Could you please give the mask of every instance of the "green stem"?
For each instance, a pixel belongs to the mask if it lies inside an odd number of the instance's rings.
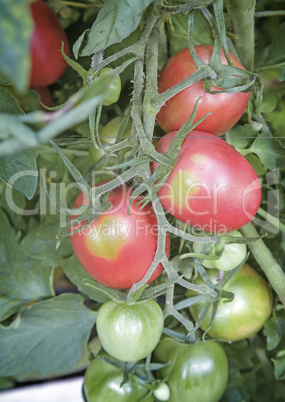
[[[256,260],[265,274],[273,288],[279,297],[281,301],[285,308],[285,274],[279,264],[277,263],[272,254],[265,244],[262,239],[248,245],[249,248],[253,256]],[[243,236],[248,237],[255,237],[260,236],[251,222],[239,229]]]
[[[179,92],[202,79],[210,77],[211,78],[216,78],[214,77],[215,73],[212,70],[208,65],[204,65],[204,66],[199,67],[197,71],[187,78],[176,85],[174,86],[162,93],[157,95],[152,101],[152,106],[155,107],[159,107],[159,108],[169,99],[179,93]]]
[[[278,69],[279,67],[283,67],[285,66],[285,62],[280,62],[282,63],[279,63],[271,65],[262,66],[255,69],[255,72],[259,73],[260,72],[272,69]]]
[[[255,15],[256,18],[268,17],[283,16],[285,15],[285,10],[276,10],[274,11],[268,11],[256,12]]]
[[[157,95],[157,83],[158,61],[158,57],[159,33],[157,25],[151,34],[147,44],[146,53],[146,70],[145,93],[143,103],[143,125],[146,134],[150,141],[153,136],[155,121],[156,111],[149,107],[151,103],[151,99]]]
[[[66,6],[69,6],[83,8],[100,8],[103,6],[100,4],[85,4],[72,1],[58,0],[56,0],[56,2]]]
[[[182,4],[175,6],[162,5],[158,7],[159,11],[165,13],[169,14],[186,13],[196,8],[206,7],[207,6],[214,2],[213,0],[206,0],[202,2],[199,0],[195,1],[191,0],[193,1],[183,4]]]
[[[225,0],[225,4],[228,10],[229,17],[233,32],[238,36],[237,40],[235,42],[235,46],[242,64],[243,64],[246,69],[252,71],[254,66],[254,50],[255,46],[254,41],[254,27],[255,5],[255,0]]]
[[[261,208],[259,208],[257,212],[258,214],[271,224],[283,232],[285,232],[285,224],[284,224],[277,218],[273,216],[266,211]]]

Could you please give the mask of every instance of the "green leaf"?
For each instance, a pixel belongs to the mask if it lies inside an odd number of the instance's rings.
[[[276,92],[267,92],[263,94],[262,104],[261,102],[260,111],[262,113],[271,113],[276,107],[278,103],[278,93]]]
[[[41,267],[37,261],[30,258],[20,251],[17,241],[17,238],[4,212],[0,209],[0,220],[1,224],[0,229],[0,321],[14,313],[27,304],[36,301],[47,298],[53,295],[53,290],[51,285],[52,277],[52,269],[45,268]]]
[[[3,182],[3,186],[5,186],[6,191],[3,190],[1,201],[1,206],[6,212],[8,216],[14,227],[21,230],[26,228],[26,223],[23,219],[23,215],[18,212],[25,210],[26,206],[27,199],[23,193],[7,186]],[[11,198],[8,196],[7,198],[7,191],[11,194]],[[12,203],[10,202],[12,198]]]
[[[12,84],[12,80],[11,79],[5,72],[0,69],[0,84],[3,85],[10,85]]]
[[[229,132],[230,140],[230,144],[236,148],[238,149],[242,149],[246,148],[250,141],[254,133],[251,130],[249,125],[245,125],[243,126],[239,125],[235,125]]]
[[[10,186],[22,192],[29,199],[31,199],[35,193],[37,184],[37,180],[38,174],[36,162],[37,155],[34,149],[30,149],[21,152],[12,156],[6,156],[0,158],[0,178],[6,183]]]
[[[285,319],[281,317],[274,316],[268,320],[265,324],[264,329],[264,333],[267,338],[267,348],[268,350],[272,350],[276,348],[282,339],[285,334]]]
[[[100,291],[91,287],[91,286],[86,285],[86,279],[92,282],[94,280],[85,270],[79,262],[75,254],[71,258],[65,259],[61,261],[62,268],[69,279],[72,283],[76,285],[79,291],[87,295],[92,299],[100,303],[103,303],[111,299]]]
[[[274,370],[275,378],[278,380],[284,380],[285,378],[285,350],[282,350],[277,353],[275,358],[272,359],[272,360],[274,364]]]
[[[285,168],[285,149],[277,139],[273,137],[268,139],[268,133],[264,133],[266,134],[261,135],[254,141],[249,149],[250,152],[255,153],[259,157],[265,168],[272,170],[278,168]]]
[[[267,170],[266,170],[262,164],[261,160],[254,154],[250,154],[246,156],[247,161],[249,162],[255,171],[257,175],[257,176],[261,176],[265,174]]]
[[[280,27],[279,33],[275,36],[274,40],[273,40],[268,53],[266,59],[270,64],[275,64],[281,62],[285,60],[285,51],[284,47],[280,46],[280,43],[284,43],[285,41],[285,23],[283,23]]]
[[[0,112],[3,113],[18,114],[23,113],[22,109],[19,106],[16,100],[4,89],[0,87]]]
[[[19,91],[23,91],[28,84],[30,65],[30,50],[29,45],[32,28],[32,21],[28,6],[30,0],[2,0],[0,4],[0,35],[1,39],[0,44],[0,64],[1,68],[13,81]]]
[[[249,370],[254,368],[253,357],[254,359],[254,354],[247,341],[245,340],[246,341],[237,342],[231,345],[224,345],[227,354],[230,360],[232,360],[239,369],[244,370]]]
[[[166,25],[167,33],[168,38],[170,47],[170,56],[187,47],[188,47],[188,14],[178,13],[171,16],[172,25],[168,24]],[[211,35],[211,31],[209,25],[203,15],[199,10],[193,10],[194,20],[193,41],[195,45],[208,45],[213,43]]]
[[[281,81],[285,81],[285,65],[280,65],[279,67],[278,65],[277,72],[278,80]]]
[[[131,2],[128,0],[106,0],[98,14],[97,18],[90,31],[87,44],[83,49],[81,53],[82,56],[87,56],[105,49],[111,45],[116,43],[120,43],[123,39],[127,37],[137,28],[145,10],[154,0],[134,0]],[[80,40],[82,41],[82,36]]]
[[[14,376],[20,380],[24,379],[29,373],[47,374],[64,370],[74,365],[80,358],[89,338],[91,329],[94,325],[96,318],[96,313],[86,308],[83,303],[83,299],[80,295],[68,294],[61,295],[35,304],[24,309],[18,317],[8,326],[0,326],[0,375],[10,376]]]
[[[63,239],[58,249],[56,249],[57,243],[57,234],[59,230],[59,218],[57,214],[55,218],[52,221],[50,216],[45,220],[41,222],[39,226],[32,230],[25,236],[20,245],[22,251],[29,256],[36,259],[41,261],[41,265],[47,267],[55,267],[60,265],[61,259],[68,256],[72,254],[72,248],[71,243],[67,239]]]

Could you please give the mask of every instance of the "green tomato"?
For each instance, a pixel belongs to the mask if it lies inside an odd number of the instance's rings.
[[[143,400],[145,402],[154,402],[154,397],[148,389],[144,387],[143,382],[137,377],[133,375],[129,375],[129,381],[121,386],[124,378],[123,373],[120,369],[96,357],[91,363],[86,372],[84,382],[84,389],[88,402],[131,402]]]
[[[109,87],[104,96],[103,102],[103,106],[108,106],[113,104],[117,102],[119,98],[121,90],[121,80],[119,75],[117,75],[112,81],[109,86]],[[107,67],[100,69],[99,76],[101,76],[106,75],[113,71],[113,69],[108,67]]]
[[[135,304],[119,303],[113,301],[109,301],[103,304],[98,312],[96,325],[99,338],[104,349],[112,356],[123,361],[133,362],[144,358],[151,353],[158,343],[161,336],[164,322],[162,310],[156,301],[150,300],[136,302]]]
[[[155,389],[153,393],[156,399],[160,401],[168,401],[170,396],[170,390],[167,384],[165,383],[160,383],[156,389]]]
[[[247,248],[245,244],[231,243],[224,245],[222,254],[220,258],[216,260],[203,260],[202,263],[203,266],[210,269],[215,268],[222,271],[228,271],[238,266],[245,259],[247,252]],[[193,242],[193,248],[195,253],[200,253],[204,246],[205,245],[201,243],[197,243]],[[234,231],[228,234],[236,237],[242,237],[241,233],[237,231]],[[209,256],[215,255],[213,249]]]
[[[244,265],[226,284],[223,290],[234,293],[235,297],[231,302],[225,302],[222,300],[219,302],[214,320],[208,334],[213,337],[223,338],[229,341],[237,341],[245,339],[257,333],[263,326],[270,315],[272,310],[272,293],[264,279],[251,267],[247,264]],[[195,320],[197,320],[204,304],[200,303],[190,307],[190,310]],[[205,318],[200,326],[202,330],[206,330],[210,324],[212,308],[210,308],[207,313]],[[207,273],[214,284],[216,281],[218,270],[211,270]],[[203,280],[199,277],[195,281],[196,284],[203,284]]]
[[[123,117],[119,116],[113,119],[106,124],[100,134],[100,139],[103,145],[106,144],[111,145],[116,144],[120,126],[123,120]],[[104,155],[104,151],[100,149],[98,149],[93,146],[92,146],[89,151],[89,159],[91,164],[95,163]],[[125,131],[124,136],[124,138],[119,138],[118,141],[119,142],[129,137],[131,132],[131,131],[130,127]]]
[[[224,350],[218,343],[213,341],[207,342],[197,342],[194,344],[183,344],[164,335],[154,352],[154,362],[166,363],[170,361],[169,365],[157,371],[156,374],[160,379],[165,379],[170,390],[169,402],[218,402],[221,398],[225,390],[228,379],[228,364],[226,355]]]

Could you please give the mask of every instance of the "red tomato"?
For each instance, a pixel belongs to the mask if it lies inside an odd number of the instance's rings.
[[[61,46],[64,41],[64,50],[67,55],[69,55],[69,44],[65,33],[54,11],[47,6],[42,0],[38,0],[30,4],[30,8],[34,25],[30,44],[31,60],[30,87],[34,87],[47,86],[57,81],[63,74],[67,68],[67,64],[61,54]]]
[[[203,97],[200,101],[197,109],[194,122],[198,121],[207,113],[212,112],[213,114],[207,117],[202,123],[197,126],[197,129],[203,131],[217,135],[222,135],[235,125],[242,115],[246,108],[250,97],[250,93],[240,93],[231,94],[227,93],[215,94],[209,94],[204,89],[203,80],[200,80],[182,91],[167,101],[162,107],[157,116],[157,121],[161,128],[167,132],[180,129],[192,113],[196,102],[199,97]],[[158,91],[161,93],[174,86],[182,81],[198,70],[191,56],[188,48],[185,48],[170,58],[163,68],[158,79]],[[207,64],[209,64],[213,49],[213,46],[208,46],[204,45],[195,47],[196,52],[200,59]],[[234,66],[245,69],[231,53],[230,58]],[[224,54],[222,52],[221,59],[223,64],[227,64]],[[215,86],[211,90],[219,90]]]
[[[157,244],[157,220],[154,212],[150,204],[146,206],[140,211],[140,206],[135,206],[139,199],[134,200],[128,215],[127,210],[132,190],[125,186],[120,186],[111,192],[108,199],[112,204],[112,208],[105,212],[86,229],[73,234],[70,237],[75,252],[80,262],[87,272],[96,280],[102,284],[113,288],[128,289],[135,283],[142,279],[153,261],[156,252]],[[88,200],[84,193],[81,193],[75,201],[74,207],[88,204]],[[162,264],[158,264],[148,283],[151,282],[159,276],[163,269]],[[169,237],[167,237],[166,244],[166,253],[169,255],[170,244]],[[81,223],[74,228],[80,227]]]
[[[224,140],[211,134],[197,131],[193,131],[188,134],[181,147],[180,156],[167,181],[159,191],[158,195],[165,209],[178,219],[204,231],[215,233],[222,233],[238,229],[250,221],[255,215],[260,204],[261,196],[261,190],[258,178],[254,170],[244,157]],[[166,152],[176,132],[172,132],[161,138],[155,149],[162,154]],[[157,163],[153,163],[153,170],[157,168]]]
[[[40,95],[40,100],[45,106],[52,107],[54,106],[53,100],[50,92],[48,88],[46,87],[34,87],[36,88],[32,88]],[[40,104],[40,108],[44,110],[47,110],[41,105]]]

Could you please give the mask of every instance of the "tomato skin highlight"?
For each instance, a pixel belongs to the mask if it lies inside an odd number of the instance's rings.
[[[166,182],[158,192],[159,197],[164,208],[176,218],[206,232],[219,233],[224,233],[235,230],[243,226],[253,219],[259,207],[261,199],[261,187],[255,171],[244,157],[224,140],[214,135],[197,131],[191,131],[186,137],[180,150],[180,156]],[[171,132],[162,137],[156,146],[156,150],[161,153],[166,153],[176,132]],[[156,169],[158,165],[155,161],[152,165],[152,170]]]
[[[203,80],[200,80],[182,91],[167,101],[161,108],[156,117],[158,123],[163,130],[168,132],[180,129],[193,112],[195,103],[199,97],[202,97],[198,105],[194,121],[194,123],[210,112],[214,113],[197,126],[197,130],[203,131],[217,135],[222,135],[235,125],[242,115],[246,108],[250,97],[250,92],[244,93],[241,92],[232,94],[227,93],[215,94],[209,94],[204,89]],[[174,55],[170,58],[163,68],[158,78],[158,88],[159,94],[163,92],[179,83],[198,70],[191,56],[188,48],[185,48]],[[199,58],[208,65],[213,51],[213,46],[207,45],[195,46],[196,52]],[[233,55],[229,53],[233,66],[243,69],[245,69]],[[222,51],[221,56],[222,63],[227,65],[226,59]],[[211,90],[218,90],[214,86]]]
[[[157,220],[154,212],[150,204],[146,205],[140,212],[139,210],[140,206],[136,206],[139,198],[134,201],[128,214],[127,210],[132,191],[128,186],[120,186],[111,192],[108,199],[113,205],[109,210],[105,212],[87,228],[70,235],[71,242],[76,255],[82,265],[89,274],[96,280],[102,284],[109,287],[121,289],[129,289],[135,283],[142,279],[153,261],[156,252],[157,242]],[[88,201],[84,193],[81,193],[75,201],[74,206],[86,205]],[[163,269],[163,265],[159,263],[148,282],[149,283],[156,279],[161,273]],[[166,241],[166,254],[169,255],[170,245],[169,237],[167,234]]]
[[[88,402],[131,402],[143,400],[145,402],[154,402],[154,397],[144,386],[143,382],[136,376],[130,374],[129,381],[121,386],[124,379],[123,372],[118,368],[104,361],[99,358],[95,358],[90,364],[85,374],[84,383],[84,389]]]
[[[34,26],[30,42],[31,66],[30,79],[29,87],[36,87],[47,86],[57,81],[63,74],[67,68],[67,64],[61,54],[61,50],[62,42],[64,42],[64,50],[67,55],[69,55],[69,45],[67,37],[54,11],[47,6],[42,0],[38,0],[30,4],[30,9],[34,25]]]
[[[224,349],[216,342],[198,342],[194,344],[182,344],[171,338],[163,336],[160,342],[154,352],[154,362],[166,363],[170,361],[169,365],[157,371],[157,376],[162,379],[168,378],[166,382],[170,389],[170,395],[169,402],[189,402],[199,402],[203,401],[212,402],[218,402],[221,398],[225,390],[228,379],[228,364],[226,355]]]
[[[101,306],[98,312],[96,323],[97,332],[103,348],[112,356],[123,361],[132,362],[143,359],[151,353],[157,345],[160,339],[162,333],[164,322],[163,314],[161,308],[155,300],[152,299],[144,301],[140,301],[133,304],[121,303],[117,303],[113,301],[108,301]]]
[[[212,337],[224,338],[229,341],[239,341],[247,338],[257,333],[263,326],[270,315],[272,310],[272,293],[265,280],[248,264],[244,264],[242,268],[234,275],[225,286],[224,290],[235,294],[233,301],[225,303],[221,300],[218,306],[215,318],[208,333]],[[196,304],[189,308],[195,320],[197,319],[203,304]],[[201,329],[206,330],[209,326],[212,308],[210,308],[207,313],[201,325]],[[218,270],[209,270],[208,274],[213,282],[215,282]],[[198,277],[195,283],[202,284],[202,279]]]

